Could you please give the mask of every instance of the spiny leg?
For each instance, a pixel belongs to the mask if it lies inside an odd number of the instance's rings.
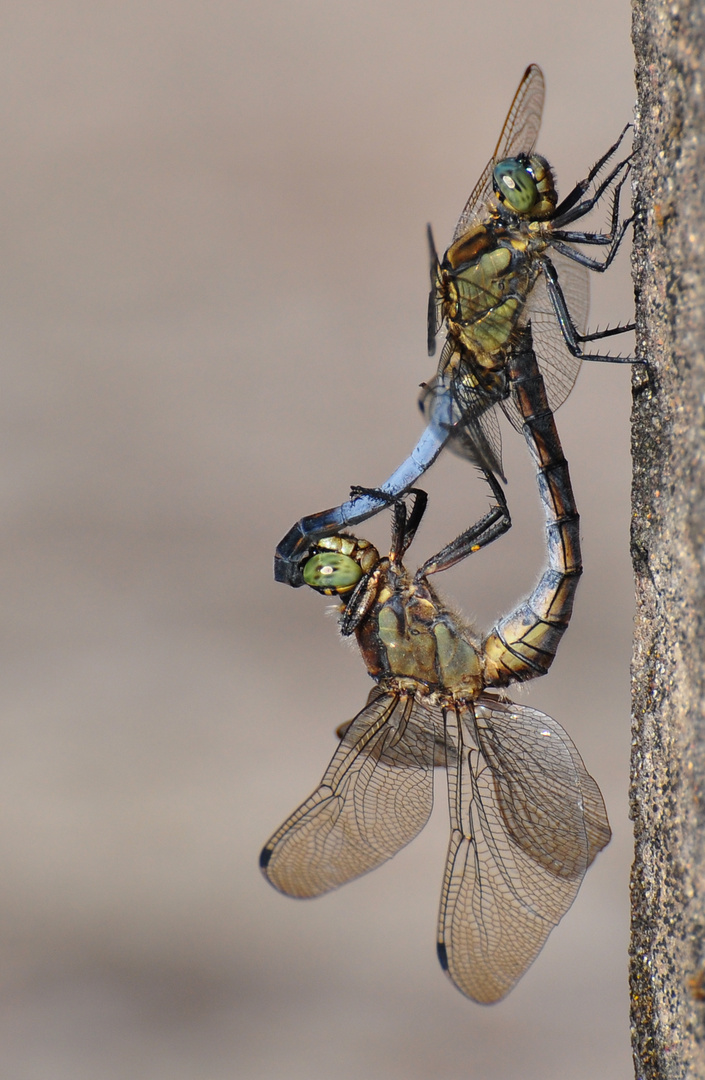
[[[619,147],[627,131],[631,125],[627,124],[621,133],[618,139],[591,169],[586,178],[579,182],[560,204],[556,208],[551,220],[559,229],[579,218],[587,215],[594,207],[618,174],[620,170],[630,163],[633,154],[629,155],[615,166],[605,179],[599,184],[592,196],[582,202],[580,201],[604,165],[613,155]]]
[[[627,229],[634,219],[632,214],[620,224],[619,220],[621,191],[627,177],[626,173],[617,185],[613,194],[609,231],[605,233],[575,231],[553,230],[551,234],[551,246],[571,260],[579,263],[596,272],[604,272],[611,264],[620,247]],[[575,243],[610,247],[606,256],[603,260],[595,259],[569,246]]]
[[[471,554],[488,545],[511,528],[511,519],[503,489],[497,479],[492,473],[481,470],[492,491],[496,504],[483,518],[430,558],[420,567],[415,576],[417,580],[428,575],[446,570]]]
[[[408,491],[407,495],[413,497],[413,503],[410,512],[403,498],[395,500],[394,505],[392,528],[392,540],[390,552],[390,557],[394,563],[400,563],[404,555],[414,538],[426,510],[428,499],[427,493],[421,489],[413,488]]]
[[[603,273],[610,267],[620,247],[626,231],[633,220],[633,216],[629,216],[620,226],[614,238],[606,237],[604,242],[612,244],[605,259],[601,260],[592,258],[573,248],[567,243],[562,242],[560,236],[553,238],[551,245],[555,250],[571,260],[577,262],[593,272]],[[568,234],[567,238],[573,242],[589,244],[603,244],[603,234],[592,234],[577,233]]]
[[[575,330],[560,283],[558,274],[550,259],[544,256],[543,263],[547,290],[567,348],[573,355],[583,360],[617,363],[627,363],[631,364],[642,362],[633,357],[612,356],[608,354],[597,354],[585,353],[580,347],[580,342],[597,340],[633,329],[633,324],[596,332],[589,335],[579,335]]]

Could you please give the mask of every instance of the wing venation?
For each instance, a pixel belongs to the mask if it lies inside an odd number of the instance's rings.
[[[365,708],[349,724],[319,786],[279,829],[264,847],[261,864],[269,881],[282,892],[295,897],[312,897],[326,892],[365,873],[387,860],[421,831],[431,813],[433,798],[433,771],[436,740],[442,736],[441,714],[413,697],[373,689]]]
[[[554,720],[535,710],[489,697],[480,697],[473,719],[470,710],[446,714],[447,740],[459,749],[450,757],[448,773],[451,814],[451,834],[439,916],[439,944],[446,958],[448,974],[461,991],[478,1002],[491,1003],[505,996],[537,956],[548,935],[573,902],[589,864],[611,836],[602,796],[569,737]]]

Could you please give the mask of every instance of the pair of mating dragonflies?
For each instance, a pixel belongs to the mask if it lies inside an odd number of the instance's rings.
[[[428,324],[429,353],[442,326],[447,332],[436,375],[423,389],[420,404],[429,424],[413,453],[379,489],[355,489],[346,504],[300,520],[278,545],[275,561],[276,579],[340,597],[340,632],[355,636],[375,685],[362,712],[337,731],[341,742],[319,786],[273,835],[262,852],[261,865],[270,883],[289,896],[312,897],[350,881],[390,858],[423,828],[431,811],[434,766],[444,766],[448,776],[451,835],[441,897],[437,944],[439,960],[456,986],[474,1000],[487,1003],[501,999],[520,978],[574,898],[588,866],[611,836],[600,791],[566,732],[550,717],[491,692],[546,673],[569,622],[581,565],[578,515],[552,413],[570,393],[582,359],[615,361],[616,357],[584,352],[581,346],[632,327],[586,334],[588,271],[605,271],[614,257],[630,221],[620,221],[620,193],[629,171],[629,155],[611,166],[625,132],[562,202],[558,201],[549,163],[534,152],[543,107],[544,80],[534,64],[526,70],[505,121],[495,152],[468,200],[443,259],[438,258],[430,231],[431,279]],[[547,528],[548,566],[535,590],[482,639],[445,607],[427,579],[498,537],[511,523],[504,491],[497,412],[501,410],[524,435],[535,464]],[[402,561],[425,511],[426,495],[412,486],[446,445],[482,470],[495,501],[487,514],[410,575]],[[393,510],[392,546],[388,558],[343,531],[387,507]],[[605,232],[577,232],[569,226],[589,213],[604,196],[612,200]],[[602,259],[586,254],[581,246],[602,246]]]

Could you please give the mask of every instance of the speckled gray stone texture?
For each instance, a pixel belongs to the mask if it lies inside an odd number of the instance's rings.
[[[648,2],[635,5],[633,31],[637,64],[638,109],[635,169],[637,218],[634,256],[640,352],[649,361],[650,381],[635,370],[632,549],[637,593],[633,671],[633,739],[631,808],[635,829],[635,860],[632,876],[632,937],[631,960],[632,1034],[638,1080],[705,1077],[703,965],[705,814],[703,805],[705,666],[703,598],[705,551],[705,174],[705,10],[702,4]]]

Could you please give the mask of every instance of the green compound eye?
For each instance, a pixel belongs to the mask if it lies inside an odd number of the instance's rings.
[[[525,160],[517,158],[506,158],[496,164],[493,173],[493,178],[495,189],[502,199],[511,209],[520,214],[526,214],[532,209],[538,200],[539,194],[536,182]]]
[[[306,563],[303,570],[303,576],[305,583],[314,589],[329,594],[348,592],[355,586],[362,576],[362,570],[359,564],[353,559],[345,555],[333,552],[322,552],[310,558]]]

